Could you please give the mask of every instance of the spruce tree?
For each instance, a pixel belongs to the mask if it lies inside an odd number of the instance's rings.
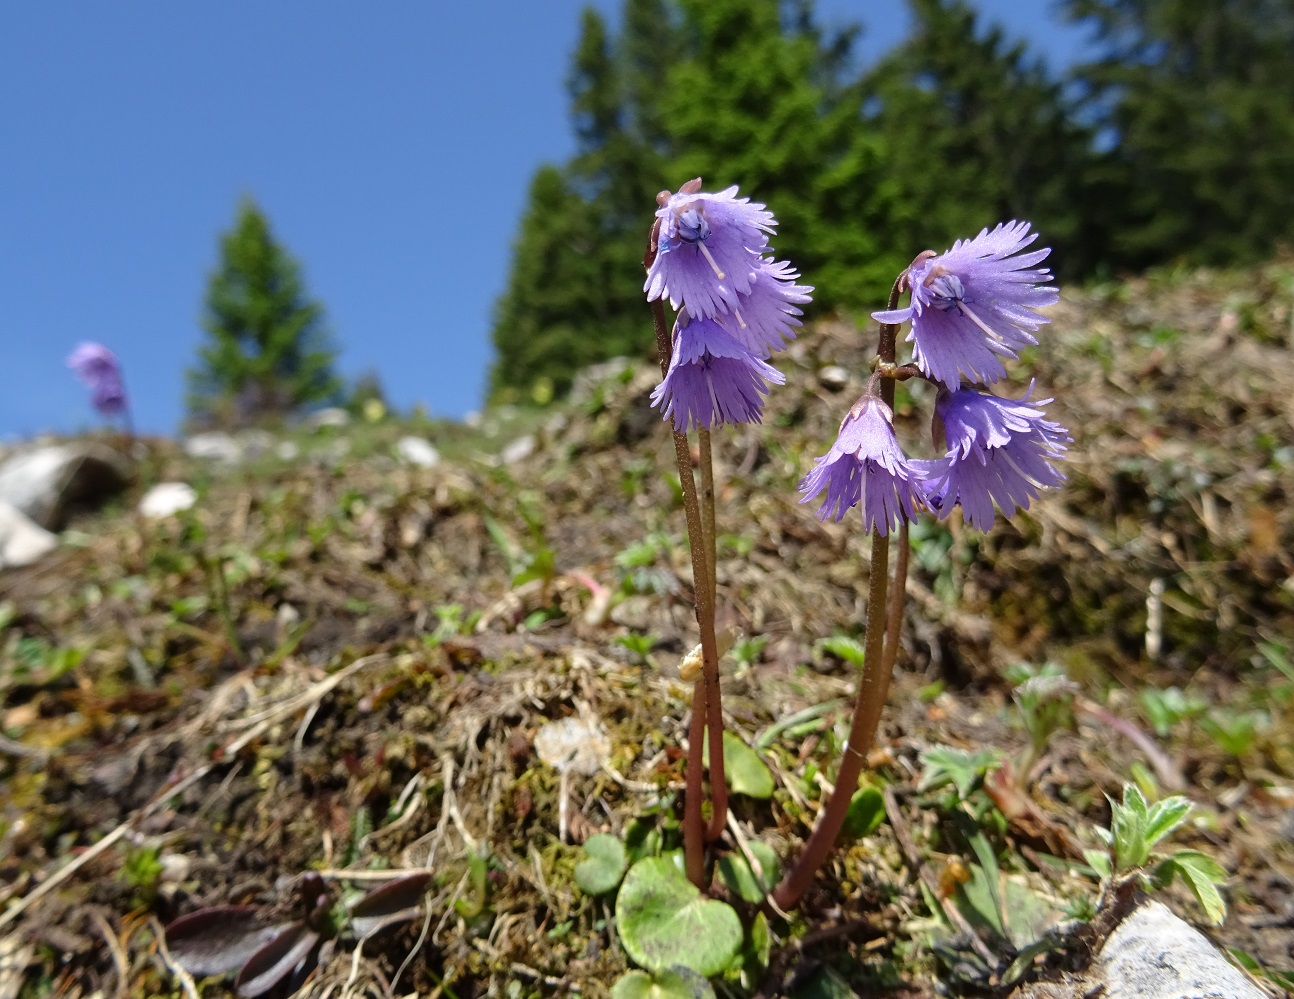
[[[877,228],[871,226],[876,145],[859,125],[863,92],[848,76],[850,33],[826,39],[816,30],[805,0],[625,0],[621,30],[612,34],[597,11],[586,10],[567,83],[578,144],[576,157],[564,167],[547,166],[536,175],[515,247],[508,288],[496,307],[493,339],[498,353],[490,378],[494,398],[523,397],[539,377],[564,390],[578,366],[621,354],[641,354],[653,348],[642,292],[641,263],[656,192],[701,174],[710,190],[738,183],[744,195],[776,202],[783,225],[775,247],[807,270],[819,286],[818,305],[859,305],[893,274],[892,261],[880,260]]]
[[[1064,0],[1069,18],[1093,30],[1098,57],[1078,70],[1075,77],[1085,90],[1084,110],[1111,148],[1105,168],[1117,211],[1110,250],[1116,262],[1124,267],[1139,267],[1175,258],[1222,264],[1258,259],[1279,242],[1294,240],[1294,80],[1290,62],[1294,48],[1294,0]]]
[[[220,238],[220,261],[209,282],[202,322],[209,338],[199,349],[199,366],[189,372],[189,409],[192,416],[204,421],[240,424],[281,417],[312,403],[334,399],[341,385],[333,370],[335,351],[325,330],[322,306],[306,294],[298,263],[274,238],[265,215],[249,197],[241,202],[234,227]]]
[[[1062,88],[1020,43],[1008,43],[1000,26],[985,23],[972,5],[962,0],[908,0],[914,27],[906,40],[888,54],[868,73],[869,125],[885,146],[886,206],[888,237],[910,255],[925,248],[942,250],[955,238],[1008,219],[1029,218],[1056,249],[1050,266],[1069,277],[1089,272],[1103,247],[1092,205],[1081,193],[1089,175],[1092,135],[1071,119]]]

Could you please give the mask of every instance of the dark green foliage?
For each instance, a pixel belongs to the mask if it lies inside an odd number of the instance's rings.
[[[297,261],[274,240],[268,221],[252,199],[242,201],[234,228],[221,237],[221,258],[208,286],[203,321],[209,339],[199,350],[199,367],[190,371],[190,415],[206,422],[243,423],[284,416],[310,403],[333,399],[341,386],[333,371],[335,352],[324,329],[322,305],[306,296]]]
[[[1294,72],[1294,2],[1290,0],[1065,0],[1068,17],[1088,25],[1096,34],[1100,57],[1076,73],[1086,90],[1085,111],[1112,146],[1103,170],[1117,209],[1109,254],[1121,265],[1139,267],[1178,257],[1212,263],[1252,261],[1270,252],[1274,242],[1294,239]]]
[[[1100,255],[1099,216],[1094,216],[1084,192],[1091,180],[1090,132],[1069,117],[1060,84],[1049,78],[1042,64],[1029,58],[1024,44],[1008,44],[1000,26],[985,27],[972,5],[962,0],[910,0],[914,29],[907,40],[883,58],[868,74],[871,130],[885,141],[886,246],[907,255],[900,267],[921,249],[945,250],[955,238],[972,236],[985,226],[1012,219],[1029,219],[1056,250],[1049,264],[1064,278],[1090,273]]]
[[[1054,251],[1049,263],[1063,281],[1185,258],[1217,263],[1250,261],[1294,236],[1294,114],[1294,0],[1064,0],[1064,13],[1093,27],[1096,59],[1063,82],[998,27],[984,23],[971,0],[909,0],[913,25],[909,38],[864,72],[856,68],[851,51],[857,28],[826,35],[814,23],[812,0],[626,0],[618,33],[594,10],[586,10],[568,84],[579,152],[564,166],[546,166],[536,175],[518,238],[509,286],[496,311],[491,389],[496,398],[523,398],[540,382],[564,391],[579,366],[619,354],[649,354],[655,346],[643,293],[641,263],[656,192],[700,175],[710,191],[733,184],[771,207],[781,224],[773,245],[816,289],[811,316],[840,310],[859,318],[883,304],[894,276],[922,249],[940,250],[1002,220],[1028,218]]]
[[[495,397],[525,396],[540,378],[549,378],[561,393],[579,366],[617,355],[646,355],[655,349],[642,289],[642,263],[656,193],[702,174],[712,189],[739,183],[744,192],[773,206],[782,224],[776,243],[779,254],[814,272],[822,304],[864,305],[868,283],[889,282],[869,216],[872,184],[859,179],[879,161],[876,148],[859,126],[863,92],[845,77],[850,37],[824,39],[800,5],[734,0],[625,0],[622,30],[613,38],[599,14],[586,9],[568,83],[579,152],[564,169],[546,165],[536,174],[516,245],[508,289],[497,306],[493,336],[498,355],[490,380]]]

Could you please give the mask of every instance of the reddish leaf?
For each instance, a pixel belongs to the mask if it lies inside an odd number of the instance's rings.
[[[282,926],[267,926],[258,921],[256,908],[248,906],[216,906],[197,910],[173,921],[164,930],[167,947],[176,963],[191,975],[199,978],[223,974],[237,969],[281,931]]]
[[[305,962],[319,942],[320,936],[317,932],[307,929],[303,921],[288,926],[248,959],[235,981],[235,987],[239,994],[247,999],[253,999],[269,991]]]
[[[352,925],[357,936],[365,937],[388,924],[407,920],[414,917],[431,881],[431,873],[419,873],[394,880],[369,892],[359,899],[351,909]]]

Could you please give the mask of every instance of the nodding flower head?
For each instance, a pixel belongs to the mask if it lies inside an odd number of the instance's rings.
[[[650,266],[644,286],[649,302],[665,296],[675,310],[682,306],[691,316],[715,318],[738,307],[738,296],[750,293],[752,281],[776,224],[764,205],[736,196],[736,185],[716,193],[702,193],[699,180],[686,183],[679,193],[663,198],[656,215],[660,221],[656,257]]]
[[[1050,285],[1051,271],[1035,266],[1050,254],[1049,248],[1020,252],[1037,239],[1028,222],[1010,222],[982,232],[972,240],[959,240],[944,255],[926,251],[917,257],[907,271],[905,283],[912,296],[908,308],[872,313],[882,323],[900,323],[910,319],[914,361],[926,375],[955,392],[963,375],[973,381],[992,383],[1005,375],[1002,358],[1015,359],[1022,348],[1038,343],[1033,333],[1048,319],[1035,310],[1056,303],[1059,293]]]
[[[1033,385],[1021,400],[1003,399],[971,389],[940,393],[936,406],[936,422],[942,426],[948,452],[940,459],[917,463],[924,480],[922,489],[927,505],[944,518],[959,504],[968,522],[977,529],[987,531],[994,522],[994,503],[1008,517],[1018,509],[1026,509],[1042,488],[1061,485],[1066,477],[1055,467],[1071,438],[1062,426],[1046,419],[1040,407],[1052,400],[1030,401]]]
[[[749,293],[739,296],[739,302],[723,320],[731,334],[758,356],[766,358],[774,351],[783,349],[788,341],[796,338],[795,328],[801,325],[802,310],[796,306],[809,303],[813,287],[795,284],[800,275],[789,262],[762,258],[752,275]]]
[[[855,505],[861,505],[865,531],[877,530],[884,537],[902,520],[914,520],[921,499],[918,474],[901,450],[893,430],[891,410],[876,396],[864,395],[854,405],[841,423],[838,436],[827,454],[816,459],[815,466],[800,482],[801,503],[809,502],[825,491],[825,498],[819,513],[820,520],[831,516],[838,521]]]
[[[707,318],[696,318],[677,326],[671,361],[666,377],[651,395],[652,406],[663,406],[664,419],[673,419],[677,428],[685,432],[693,427],[708,428],[721,424],[751,423],[760,422],[769,383],[783,384],[784,376],[757,356],[718,322]]]
[[[67,359],[67,364],[83,382],[91,388],[91,401],[97,411],[106,416],[120,414],[127,409],[127,400],[118,360],[113,352],[101,344],[93,342],[81,342]]]

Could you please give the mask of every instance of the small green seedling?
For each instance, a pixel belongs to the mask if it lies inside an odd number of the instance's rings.
[[[1007,678],[1016,684],[1013,695],[1025,728],[1030,738],[1030,746],[1022,758],[1016,763],[1015,771],[1023,782],[1044,752],[1049,741],[1056,732],[1075,727],[1073,708],[1074,697],[1079,691],[1078,685],[1068,678],[1061,667],[1049,663],[1037,669],[1022,663],[1006,670]]]
[[[1193,807],[1192,803],[1182,795],[1173,796],[1150,805],[1135,784],[1126,784],[1123,790],[1123,803],[1110,800],[1112,815],[1110,829],[1097,828],[1096,833],[1108,849],[1084,851],[1087,862],[1103,879],[1140,871],[1147,887],[1164,888],[1178,875],[1187,884],[1213,923],[1219,924],[1225,919],[1226,907],[1218,886],[1225,882],[1228,873],[1214,859],[1199,851],[1180,850],[1168,855],[1159,854],[1154,848],[1186,821]],[[1147,871],[1143,870],[1156,857],[1161,858]]]
[[[648,655],[658,642],[657,636],[650,634],[643,634],[629,633],[615,637],[615,641],[628,650],[637,664],[643,665],[648,662]]]
[[[848,663],[857,669],[861,669],[864,663],[865,651],[863,644],[854,639],[847,636],[836,635],[832,637],[819,640],[814,647]]]
[[[1176,687],[1170,687],[1163,690],[1152,688],[1144,689],[1140,695],[1142,705],[1147,717],[1155,731],[1161,738],[1169,735],[1173,728],[1185,721],[1197,718],[1204,714],[1208,706],[1207,702],[1197,695],[1187,693]]]
[[[588,839],[583,847],[585,857],[574,867],[574,879],[582,891],[591,896],[605,895],[615,890],[623,878],[628,865],[625,847],[619,838],[608,834],[596,834]]]
[[[1220,707],[1212,709],[1201,722],[1201,728],[1211,736],[1220,749],[1228,755],[1238,758],[1244,755],[1253,745],[1261,729],[1265,727],[1266,716],[1259,712],[1249,711],[1238,711]]]
[[[919,759],[925,767],[918,788],[919,792],[935,790],[950,784],[954,787],[962,800],[966,799],[982,782],[985,775],[999,765],[1004,755],[996,749],[986,748],[971,752],[946,746],[936,746],[921,753]]]

